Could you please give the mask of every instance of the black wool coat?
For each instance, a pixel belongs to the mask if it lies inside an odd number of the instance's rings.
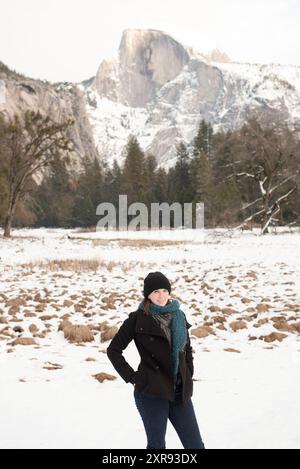
[[[151,315],[145,315],[143,311],[139,309],[129,314],[128,318],[124,321],[119,330],[112,340],[107,350],[107,356],[118,373],[122,377],[125,382],[133,382],[137,390],[166,399],[170,401],[174,401],[174,397],[176,376],[174,376],[171,358],[171,347],[167,337],[160,326]],[[185,403],[193,395],[193,381],[192,379],[194,371],[192,349],[188,330],[191,326],[187,321],[185,316],[187,331],[187,341],[184,350],[179,352],[179,369],[182,379],[182,399]],[[122,355],[123,351],[133,339],[140,355],[140,363],[137,370],[135,372]]]

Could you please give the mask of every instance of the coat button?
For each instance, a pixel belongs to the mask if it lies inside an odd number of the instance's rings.
[[[155,357],[154,354],[151,354],[151,357],[154,358]]]
[[[154,368],[159,369],[159,365],[155,365],[157,366]]]
[[[140,331],[143,331],[143,327],[140,327]]]
[[[154,341],[154,337],[151,336],[150,339],[150,341]]]

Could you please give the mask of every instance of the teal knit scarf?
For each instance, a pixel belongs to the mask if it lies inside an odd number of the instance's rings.
[[[178,371],[179,361],[179,352],[182,351],[186,343],[187,337],[187,331],[186,327],[185,316],[183,312],[181,311],[179,302],[176,300],[172,300],[171,302],[162,307],[162,306],[157,305],[150,303],[149,310],[151,314],[158,314],[171,313],[172,315],[171,327],[172,347],[171,355],[173,367],[174,374],[176,375]],[[140,308],[144,310],[144,299],[140,304]]]

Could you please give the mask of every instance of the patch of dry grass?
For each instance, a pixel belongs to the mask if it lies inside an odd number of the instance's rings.
[[[120,265],[116,262],[96,259],[87,260],[69,259],[64,260],[57,260],[41,261],[33,262],[25,264],[21,264],[21,268],[32,270],[38,268],[48,271],[54,272],[59,271],[70,271],[81,272],[92,271],[97,272],[100,268],[104,268],[111,272],[114,267]]]
[[[115,239],[99,239],[93,240],[93,246],[106,245],[112,243],[118,243],[119,247],[129,247],[141,249],[147,248],[175,246],[184,245],[188,243],[185,241],[160,240],[142,239],[131,239],[117,238]]]
[[[65,260],[60,260],[38,261],[19,265],[21,268],[32,271],[35,269],[40,269],[45,272],[57,272],[62,271],[66,272],[68,271],[80,273],[81,272],[95,272],[106,269],[108,272],[112,272],[114,268],[119,267],[125,274],[138,268],[142,269],[147,266],[150,268],[156,264],[134,261],[124,263],[115,261],[108,261],[100,259],[92,259],[88,260],[80,259],[69,259]],[[59,278],[59,273],[56,277]]]
[[[96,227],[94,226],[90,227],[84,227],[77,230],[77,233],[92,233],[96,232]]]

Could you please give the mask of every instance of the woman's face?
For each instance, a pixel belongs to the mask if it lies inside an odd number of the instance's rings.
[[[166,289],[159,289],[154,291],[147,297],[156,305],[161,306],[165,306],[167,303],[170,297],[169,291]]]

